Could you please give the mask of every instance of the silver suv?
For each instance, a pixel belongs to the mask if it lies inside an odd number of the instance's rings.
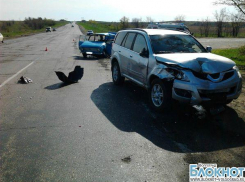
[[[192,105],[207,104],[228,104],[234,99],[238,98],[241,92],[242,86],[242,79],[238,69],[233,61],[227,58],[210,53],[211,47],[204,48],[193,36],[182,32],[171,30],[149,29],[130,29],[124,30],[118,32],[112,47],[111,63],[112,77],[114,84],[119,85],[123,83],[126,78],[149,90],[149,99],[152,106],[158,110],[163,110],[169,106],[173,98],[178,101],[188,103]]]

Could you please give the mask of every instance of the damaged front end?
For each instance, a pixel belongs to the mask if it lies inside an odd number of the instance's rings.
[[[198,71],[187,68],[174,63],[168,62],[157,61],[157,64],[155,68],[151,73],[161,79],[172,82],[172,98],[176,100],[194,105],[202,104],[207,103],[218,103],[225,104],[230,102],[234,99],[238,98],[241,92],[242,86],[242,81],[241,76],[236,66],[227,70],[219,72],[215,72],[214,64],[209,65],[208,63],[199,64],[200,66]]]

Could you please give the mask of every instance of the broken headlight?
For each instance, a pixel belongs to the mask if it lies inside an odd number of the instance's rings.
[[[180,80],[189,82],[190,81],[188,77],[187,77],[185,73],[180,70],[174,69],[167,69],[167,71],[177,79]]]
[[[236,70],[239,76],[240,78],[241,76],[241,75],[239,71],[239,68],[236,66],[234,66],[233,69]]]

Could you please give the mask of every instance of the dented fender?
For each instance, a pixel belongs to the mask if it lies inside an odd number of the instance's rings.
[[[159,78],[160,79],[164,79],[168,81],[171,81],[175,79],[175,77],[167,71],[167,68],[170,68],[166,65],[162,64],[158,64],[150,73],[148,79],[149,80],[148,87],[150,87],[150,80],[152,79],[149,79],[153,76],[155,76]]]

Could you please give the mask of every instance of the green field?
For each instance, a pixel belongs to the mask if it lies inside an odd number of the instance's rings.
[[[98,33],[113,32],[117,32],[119,30],[118,23],[104,23],[93,21],[89,22],[77,22],[77,24],[83,27],[85,32],[84,33],[88,31],[89,30],[93,30],[94,33]]]
[[[245,54],[241,54],[239,50],[242,48],[233,48],[231,49],[217,49],[212,51],[212,53],[226,57],[236,62],[236,64],[241,66],[244,67],[245,65]]]
[[[25,25],[23,21],[15,21],[11,23],[9,27],[8,25],[4,30],[0,30],[0,31],[3,35],[5,39],[7,38],[11,38],[23,36],[28,35],[35,33],[44,32],[46,28],[46,27],[39,29],[33,30],[35,29],[30,28],[26,23]],[[55,25],[51,27],[53,28],[57,28],[64,25],[68,23],[69,22],[63,21],[55,21]],[[1,21],[0,23],[0,27],[5,22]]]

